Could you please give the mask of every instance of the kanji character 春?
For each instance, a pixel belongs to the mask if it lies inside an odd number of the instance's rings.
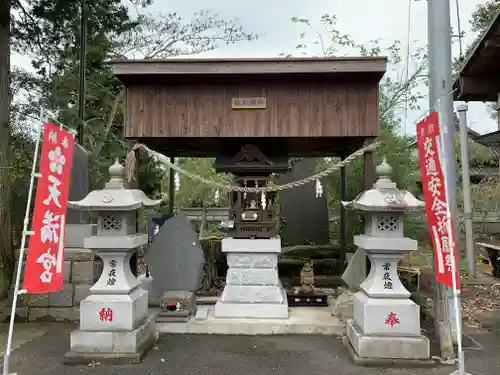
[[[59,243],[59,237],[58,232],[60,228],[60,215],[54,215],[50,210],[46,210],[44,215],[44,219],[42,221],[42,226],[40,236],[41,234],[41,239],[42,243],[46,243],[47,241],[51,243]]]
[[[391,328],[398,324],[400,324],[400,320],[394,312],[390,312],[386,319],[385,318],[384,323],[391,326]]]

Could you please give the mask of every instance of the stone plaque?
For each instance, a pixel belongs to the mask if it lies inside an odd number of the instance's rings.
[[[154,237],[150,248],[145,257],[156,287],[163,289],[163,292],[170,291],[189,291],[194,292],[200,287],[202,279],[202,272],[205,261],[202,249],[198,240],[198,236],[193,227],[184,213],[179,213],[166,221],[160,228],[158,234]]]
[[[284,190],[280,192],[280,211],[283,222],[281,236],[283,246],[305,245],[310,244],[322,245],[329,243],[329,220],[325,186],[322,197],[316,197],[315,182],[311,182],[307,184],[296,188]],[[301,180],[316,173],[317,159],[310,158],[306,158],[294,164],[291,171],[278,180],[278,184],[282,184]]]

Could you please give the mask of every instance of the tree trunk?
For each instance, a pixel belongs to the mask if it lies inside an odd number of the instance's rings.
[[[0,0],[0,224],[0,297],[4,297],[7,293],[13,272],[14,264],[12,244],[12,235],[10,205],[11,197],[11,193],[9,177],[10,133],[10,115],[9,111],[10,107],[10,0]]]

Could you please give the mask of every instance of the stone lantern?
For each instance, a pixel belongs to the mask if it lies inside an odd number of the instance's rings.
[[[410,299],[410,293],[402,284],[397,272],[398,263],[411,252],[417,250],[417,241],[404,236],[404,217],[407,212],[424,210],[424,202],[417,199],[409,192],[400,190],[390,178],[392,169],[384,160],[376,169],[378,179],[372,189],[362,192],[355,200],[343,203],[345,207],[363,212],[365,220],[365,234],[354,236],[354,244],[365,251],[371,263],[371,268],[368,276],[361,284],[358,292],[353,295],[353,319],[347,320],[347,337],[350,344],[351,351],[357,362],[385,361],[393,363],[398,360],[423,361],[430,360],[429,340],[421,334],[419,306]]]
[[[80,201],[69,202],[69,206],[76,209],[97,212],[97,234],[84,239],[84,247],[95,250],[103,262],[103,269],[100,278],[90,290],[90,295],[80,303],[80,328],[70,334],[70,351],[66,356],[66,362],[81,363],[96,361],[138,362],[147,349],[154,344],[157,338],[154,318],[148,314],[148,292],[140,288],[140,282],[131,272],[130,259],[138,247],[147,244],[147,235],[137,232],[136,222],[137,212],[141,207],[153,207],[161,202],[149,199],[142,191],[127,189],[124,183],[124,167],[117,162],[109,168],[110,180],[103,189],[93,191]]]

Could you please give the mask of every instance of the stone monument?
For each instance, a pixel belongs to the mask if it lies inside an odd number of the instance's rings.
[[[66,363],[88,363],[93,361],[104,362],[131,363],[139,362],[146,351],[157,339],[154,316],[148,314],[148,293],[140,288],[140,283],[130,270],[130,259],[138,247],[147,244],[147,235],[136,232],[136,211],[144,206],[152,208],[161,202],[149,199],[142,191],[126,189],[124,183],[124,169],[117,161],[109,168],[110,180],[102,190],[96,190],[90,193],[81,201],[69,202],[69,206],[76,209],[94,211],[98,214],[97,234],[84,240],[84,247],[95,250],[103,262],[103,269],[100,278],[90,290],[90,295],[80,303],[80,329],[70,333],[70,352],[65,355]]]
[[[354,244],[360,248],[364,249],[371,263],[370,275],[360,284],[360,291],[354,294],[354,318],[347,321],[347,336],[351,353],[357,363],[375,362],[379,364],[386,362],[392,364],[399,362],[421,362],[430,360],[429,340],[421,334],[419,306],[409,299],[411,293],[402,285],[397,272],[398,263],[410,252],[417,250],[417,241],[403,236],[404,214],[410,211],[423,211],[424,203],[415,198],[410,192],[399,190],[389,177],[393,169],[384,161],[376,169],[378,179],[371,190],[362,192],[354,201],[342,203],[348,208],[361,211],[365,217],[365,234],[354,236]]]
[[[203,275],[202,271],[205,261],[204,255],[196,231],[186,215],[181,212],[165,221],[153,239],[151,247],[145,256],[153,281],[152,285],[155,291],[159,295],[158,303],[162,309],[157,319],[158,322],[170,322],[187,321],[196,313],[196,302],[195,293],[200,287]]]

